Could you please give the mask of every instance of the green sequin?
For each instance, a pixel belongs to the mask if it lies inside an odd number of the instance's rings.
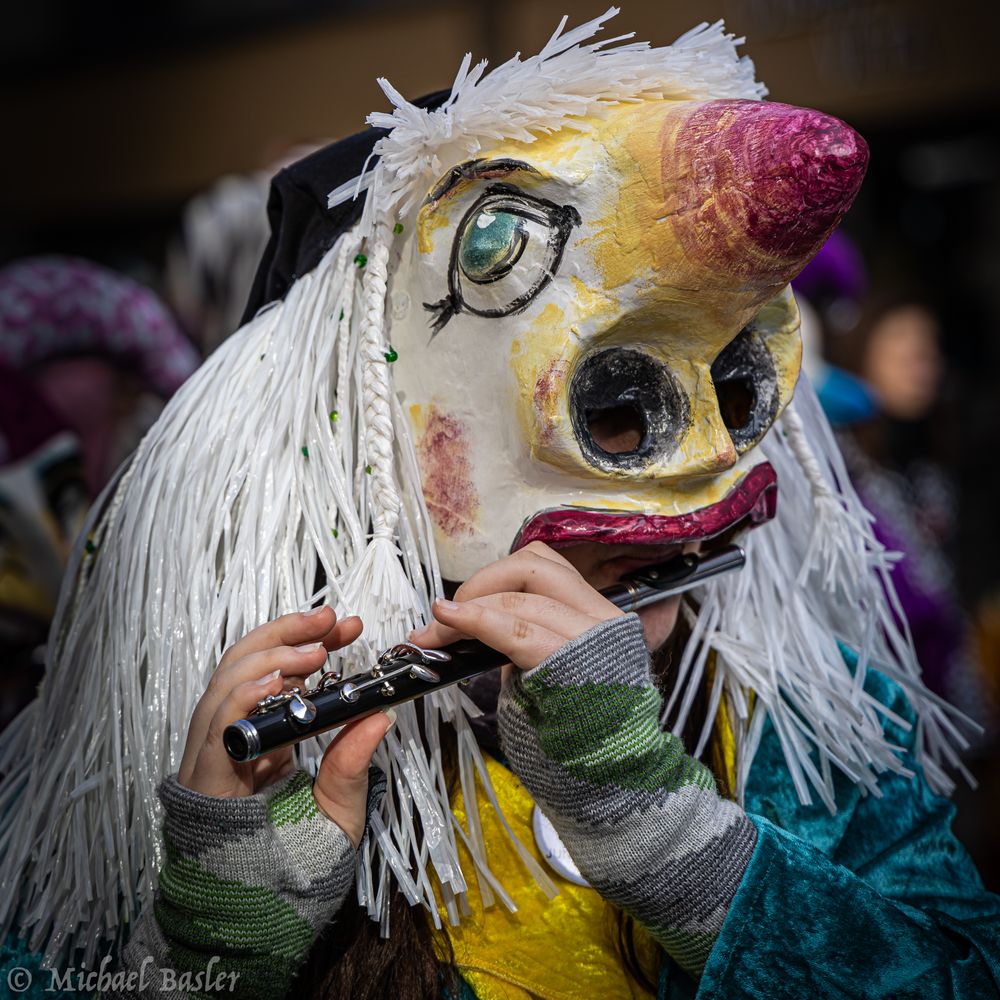
[[[514,213],[499,211],[493,213],[481,209],[468,223],[462,236],[459,252],[459,263],[464,274],[473,282],[486,283],[497,280],[507,274],[522,254],[528,238],[523,217]]]
[[[403,231],[403,224],[397,222],[393,228],[393,233],[397,235],[401,234]]]
[[[367,263],[367,256],[364,254],[358,253],[354,259],[354,263],[360,268],[364,268]]]
[[[302,446],[301,451],[302,455],[306,458],[310,457],[309,456],[308,446]]]
[[[389,350],[384,354],[385,359],[387,363],[392,363],[398,360],[398,353],[390,346]]]

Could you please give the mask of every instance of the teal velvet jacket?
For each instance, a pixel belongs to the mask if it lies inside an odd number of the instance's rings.
[[[701,978],[696,984],[667,962],[660,979],[660,1000],[761,998],[807,1000],[834,998],[906,998],[967,1000],[1000,997],[1000,897],[986,891],[969,856],[950,830],[955,806],[930,790],[918,765],[908,762],[916,777],[881,776],[882,797],[866,796],[841,773],[836,777],[837,814],[833,817],[822,803],[804,808],[797,799],[776,734],[769,725],[750,773],[745,806],[758,831],[758,843]],[[912,722],[915,717],[901,690],[881,674],[869,672],[865,687],[898,715]],[[891,741],[912,751],[915,735],[887,722],[885,729]],[[853,666],[856,658],[845,650],[845,658]]]
[[[833,817],[822,804],[805,807],[798,802],[776,735],[768,725],[750,774],[746,807],[759,832],[756,848],[700,981],[696,983],[665,958],[659,986],[659,1000],[736,1000],[742,998],[821,1000],[828,998],[904,998],[969,1000],[1000,996],[1000,898],[985,890],[971,860],[951,832],[953,804],[931,792],[918,766],[914,779],[885,774],[880,781],[883,797],[864,796],[844,775],[836,776],[837,814]],[[10,937],[0,948],[0,996],[79,997],[79,993],[48,992],[52,975],[40,969],[40,959]],[[872,671],[865,686],[899,715],[912,721],[914,715],[899,688]],[[8,987],[8,975],[19,967],[35,973],[31,988],[15,995]],[[894,743],[911,749],[915,736],[887,723],[886,731]],[[15,973],[10,985],[17,988],[24,980]],[[461,1000],[472,1000],[472,991],[464,991]]]

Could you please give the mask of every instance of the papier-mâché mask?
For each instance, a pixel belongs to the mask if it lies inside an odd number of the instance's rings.
[[[799,316],[788,283],[817,251],[852,202],[866,169],[868,147],[852,128],[820,112],[760,101],[643,100],[531,142],[507,142],[447,170],[428,192],[412,221],[390,289],[392,345],[400,357],[392,372],[412,428],[443,574],[456,580],[536,538],[558,546],[576,541],[661,542],[708,538],[744,519],[765,519],[773,509],[775,476],[754,449],[791,397],[800,370]]]

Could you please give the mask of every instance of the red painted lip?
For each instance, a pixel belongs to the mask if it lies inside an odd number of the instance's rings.
[[[717,503],[680,515],[649,515],[565,508],[543,511],[529,519],[521,528],[511,548],[513,552],[536,540],[558,547],[585,541],[612,544],[630,544],[680,542],[709,539],[745,520],[752,528],[775,517],[777,501],[777,475],[770,463],[764,462],[755,466]]]

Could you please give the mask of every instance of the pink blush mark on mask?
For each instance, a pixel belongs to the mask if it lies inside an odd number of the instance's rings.
[[[448,537],[467,536],[475,532],[479,501],[472,479],[472,468],[467,428],[463,422],[431,405],[428,409],[426,424],[416,446],[418,461],[421,469],[423,494],[430,515],[436,526]]]
[[[557,424],[556,415],[559,404],[565,393],[565,383],[569,362],[563,359],[552,359],[536,380],[533,395],[533,402],[539,433],[542,443],[547,444],[551,441]]]

